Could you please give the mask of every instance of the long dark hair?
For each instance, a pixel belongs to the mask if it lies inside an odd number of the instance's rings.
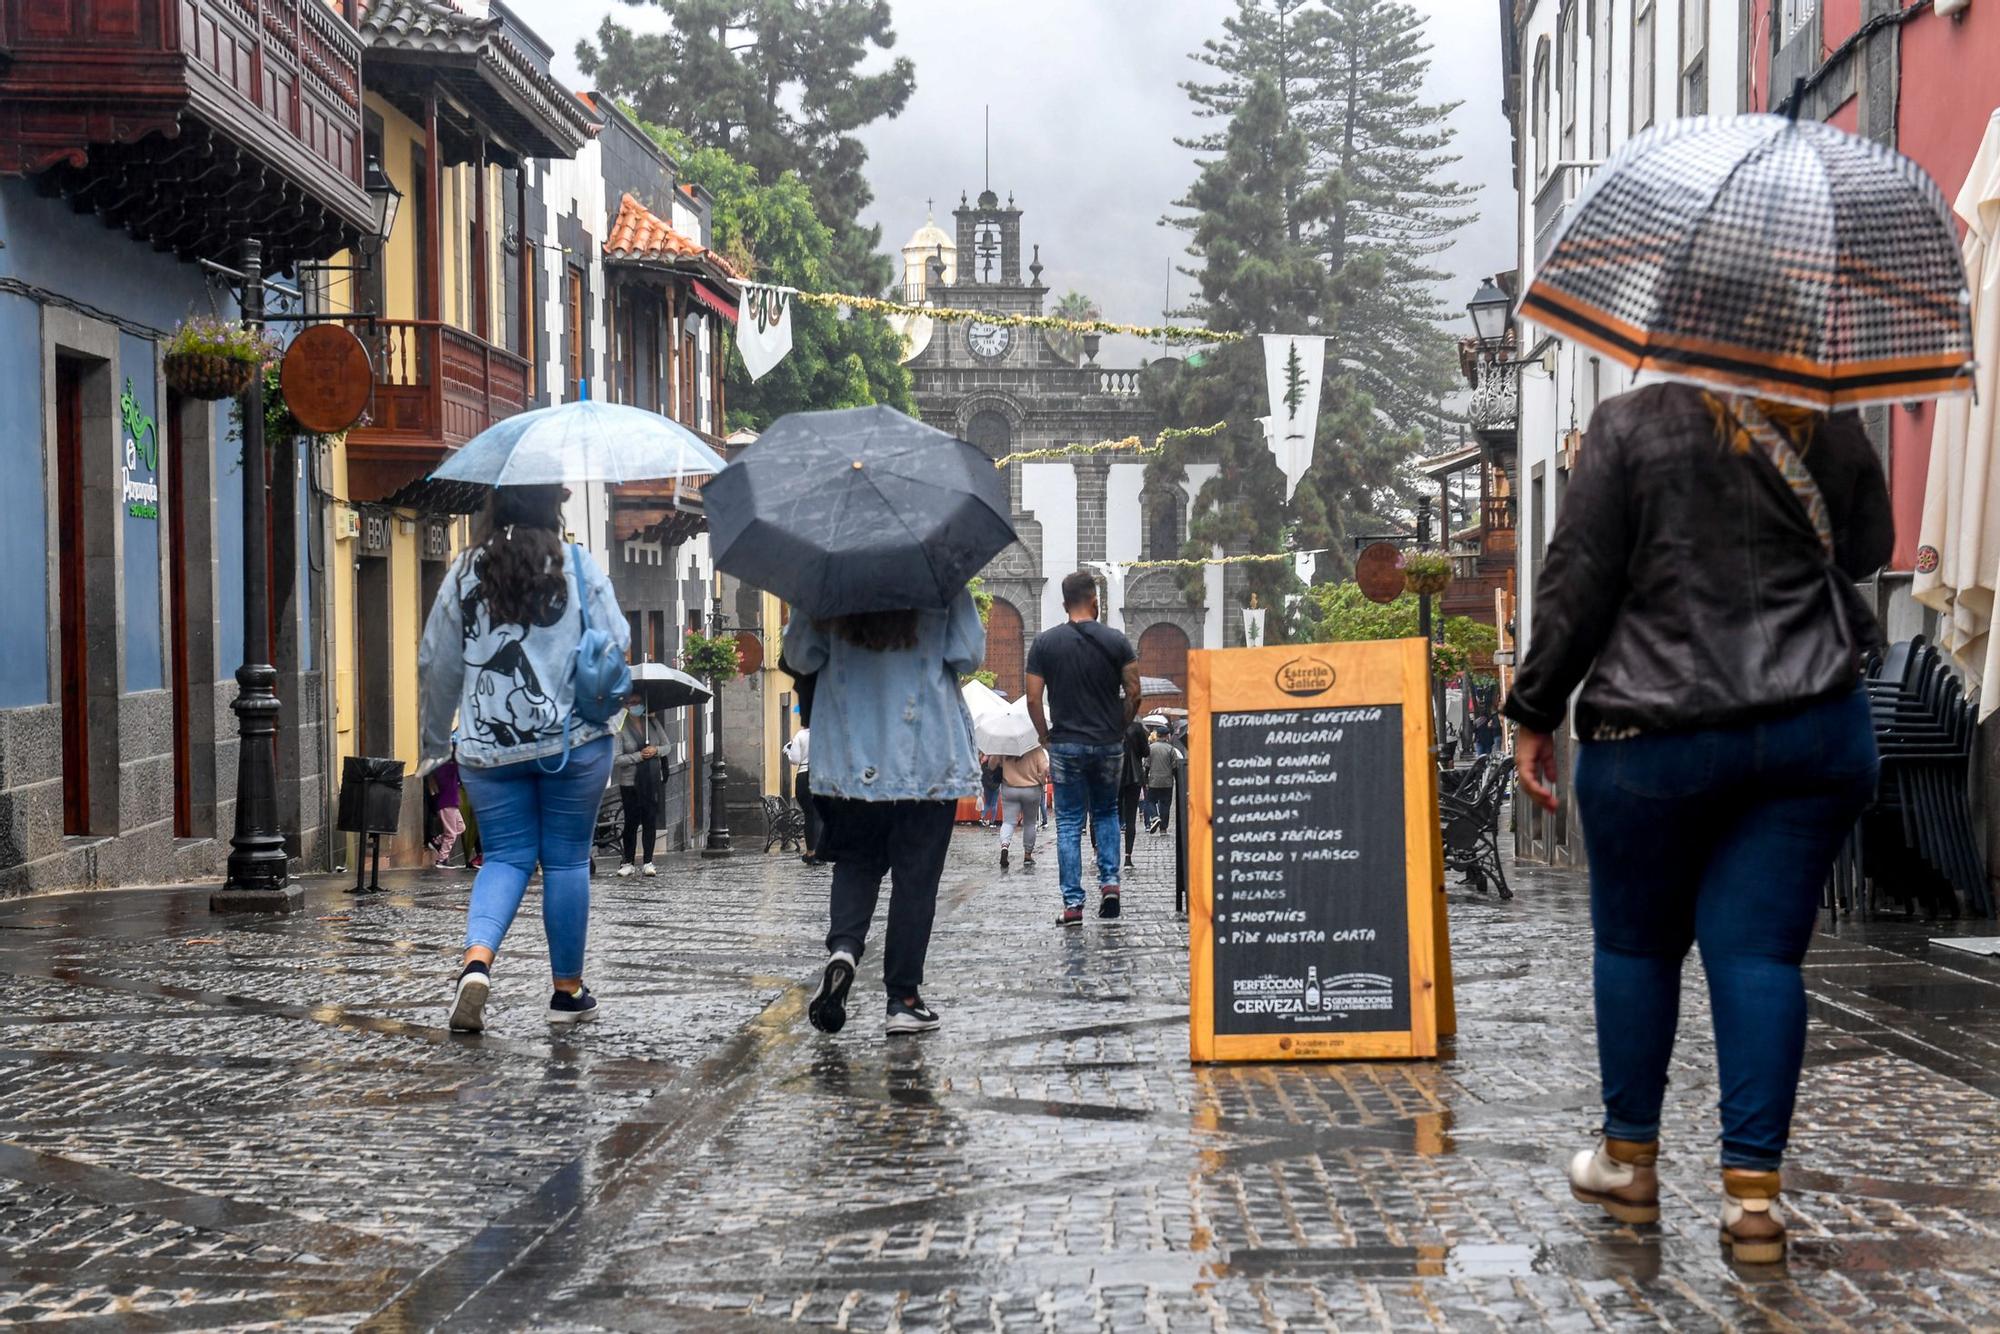
[[[821,619],[816,623],[824,630],[859,648],[873,652],[885,652],[912,648],[918,643],[919,612],[915,608],[844,615]]]
[[[561,485],[496,487],[487,514],[488,533],[472,557],[491,624],[542,625],[551,623],[551,612],[561,606],[566,596],[564,566],[562,504],[566,492]]]

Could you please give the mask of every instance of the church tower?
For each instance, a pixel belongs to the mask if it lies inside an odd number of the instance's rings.
[[[1204,457],[1191,462],[1182,483],[1147,482],[1144,458],[1110,452],[1017,463],[1005,469],[1019,542],[1000,554],[984,572],[986,590],[996,598],[988,622],[988,667],[1010,699],[1022,690],[1024,648],[1038,631],[1063,620],[1059,582],[1085,564],[1105,570],[1106,619],[1134,639],[1146,675],[1185,684],[1187,649],[1222,642],[1220,569],[1205,604],[1186,597],[1173,570],[1123,571],[1132,560],[1179,556],[1193,496],[1218,466]],[[950,321],[910,316],[907,363],[920,416],[994,456],[1156,435],[1160,425],[1142,393],[1143,370],[1084,364],[1079,340],[1051,330],[991,320]],[[940,228],[919,229],[904,252],[906,293],[919,281],[925,304],[1008,316],[1043,315],[1046,292],[1038,246],[1024,245],[1021,209],[989,189],[954,210],[955,234],[942,284],[935,280]]]

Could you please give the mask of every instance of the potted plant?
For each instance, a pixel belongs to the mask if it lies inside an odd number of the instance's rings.
[[[690,630],[686,637],[682,654],[682,668],[692,675],[717,681],[740,674],[741,669],[740,651],[736,639],[728,636],[709,637]]]
[[[259,368],[276,354],[275,342],[234,322],[198,316],[179,323],[162,346],[164,372],[169,386],[187,396],[212,401],[237,397],[250,387]]]
[[[1406,591],[1421,596],[1442,593],[1451,581],[1454,572],[1451,558],[1445,553],[1404,551],[1396,562],[1403,573]]]

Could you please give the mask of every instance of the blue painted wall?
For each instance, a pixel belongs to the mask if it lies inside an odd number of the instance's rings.
[[[49,703],[48,628],[49,613],[45,558],[49,534],[45,509],[41,428],[40,307],[24,297],[0,292],[0,411],[5,414],[0,437],[0,568],[14,573],[0,581],[0,685],[0,709]],[[0,250],[0,264],[5,262],[8,250]]]
[[[243,542],[242,509],[244,484],[241,441],[231,422],[232,415],[224,404],[216,413],[215,455],[212,467],[216,521],[215,538],[218,681],[230,680],[243,660]]]
[[[137,485],[155,487],[153,504],[128,495],[122,500],[126,691],[133,692],[162,689],[167,678],[162,640],[162,588],[160,555],[163,536],[157,496],[161,442],[154,342],[125,332],[120,338],[119,368],[121,398],[128,393],[137,413],[129,420],[121,412],[120,428],[126,478]]]
[[[135,395],[158,424],[152,339],[192,313],[233,318],[237,310],[226,289],[208,287],[199,269],[74,213],[64,201],[40,198],[27,181],[0,179],[0,275],[55,293],[62,299],[143,327],[122,333],[118,387],[130,375]],[[44,495],[38,301],[0,291],[0,399],[8,424],[0,430],[0,494],[11,502],[0,525],[0,569],[42,571],[50,537],[40,497]],[[218,411],[214,448],[219,670],[226,679],[242,659],[242,484],[239,450],[225,411]],[[128,690],[161,689],[166,679],[161,633],[160,523],[125,516],[125,612]],[[45,578],[0,580],[0,679],[0,708],[49,702],[47,637],[50,615]]]

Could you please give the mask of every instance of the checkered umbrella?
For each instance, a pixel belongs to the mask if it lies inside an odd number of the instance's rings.
[[[1822,409],[1961,394],[1972,388],[1972,344],[1968,289],[1945,199],[1931,178],[1908,157],[1823,123],[1752,115],[1681,120],[1637,136],[1612,156],[1580,199],[1520,305],[1523,317],[1596,348],[1634,369]]]

